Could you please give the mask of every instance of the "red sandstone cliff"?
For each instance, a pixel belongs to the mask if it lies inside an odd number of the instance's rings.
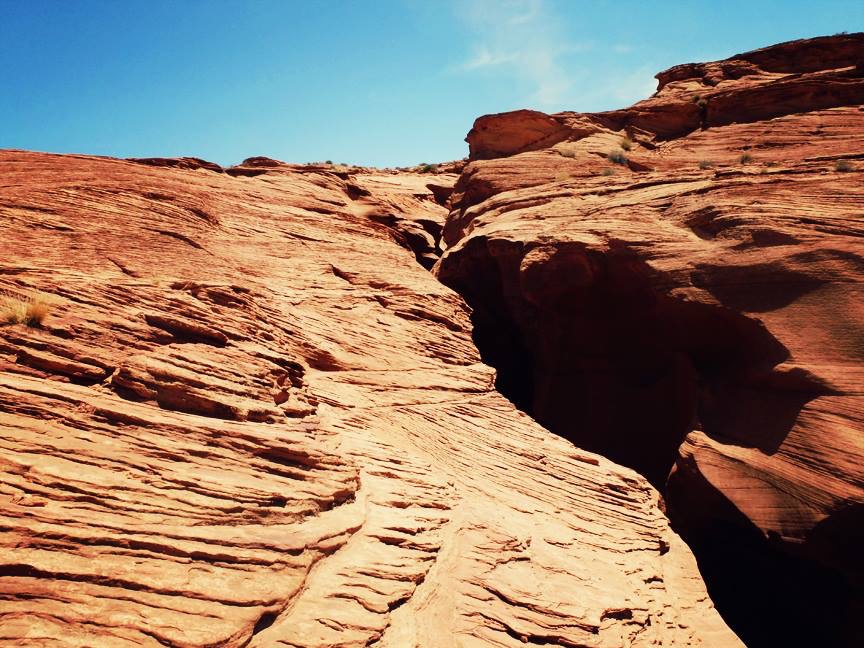
[[[689,549],[670,528],[664,509],[693,548],[724,618],[752,645],[856,645],[861,585],[864,315],[861,304],[864,126],[861,34],[779,45],[714,63],[680,66],[661,74],[658,94],[628,109],[599,114],[517,112],[479,118],[468,138],[472,159],[459,176],[287,164],[257,157],[229,170],[195,158],[131,160],[0,151],[0,290],[15,296],[49,292],[58,302],[39,327],[0,325],[0,425],[3,534],[0,544],[0,645],[340,646],[735,646],[741,643],[715,610]]]
[[[8,151],[0,153],[0,288],[16,295],[42,290],[61,300],[42,327],[0,326],[0,453],[3,533],[0,549],[0,644],[103,646],[521,646],[525,642],[571,645],[734,645],[736,640],[712,607],[688,549],[670,529],[654,490],[638,474],[577,448],[541,428],[494,391],[494,371],[479,360],[465,303],[416,263],[434,252],[436,235],[446,213],[427,184],[445,193],[456,176],[343,170],[254,159],[227,171],[193,159],[129,161]]]
[[[864,33],[786,43],[712,63],[679,66],[658,75],[659,92],[628,109],[597,114],[516,112],[479,118],[468,136],[472,159],[457,183],[444,235],[448,248],[435,273],[474,307],[475,337],[485,360],[499,369],[498,388],[540,423],[579,445],[637,469],[660,488],[675,526],[692,545],[720,611],[750,645],[862,645],[859,618],[864,605],[861,543],[864,538],[864,228]]]

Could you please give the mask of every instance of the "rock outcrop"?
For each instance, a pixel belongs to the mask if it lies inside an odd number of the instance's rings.
[[[627,109],[592,114],[521,111],[481,117],[468,135],[470,162],[391,171],[326,164],[296,165],[256,156],[228,169],[197,158],[114,159],[0,150],[0,287],[5,303],[48,295],[46,317],[0,324],[0,517],[0,645],[389,647],[502,646],[737,646],[814,645],[861,646],[864,521],[864,181],[864,34],[850,34],[777,45],[717,62],[681,65],[660,74],[657,94]]]
[[[714,609],[690,552],[666,521],[656,491],[638,473],[571,445],[519,412],[494,389],[494,370],[482,363],[471,337],[469,311],[462,299],[417,264],[434,261],[453,175],[394,173],[294,165],[258,158],[227,170],[193,159],[135,161],[0,151],[0,289],[15,297],[47,292],[60,301],[39,326],[0,325],[0,517],[0,644],[11,646],[522,646],[740,646]]]
[[[474,337],[485,361],[498,368],[498,389],[541,424],[580,446],[638,470],[663,492],[672,521],[694,549],[718,609],[748,645],[862,645],[864,505],[864,125],[864,33],[782,44],[713,63],[680,66],[659,74],[659,92],[628,109],[596,114],[519,112],[480,118],[468,137],[472,158],[457,182],[443,236],[447,250],[434,271],[442,281],[462,294],[473,308]]]

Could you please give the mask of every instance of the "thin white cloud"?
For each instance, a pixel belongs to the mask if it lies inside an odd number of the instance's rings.
[[[567,98],[572,89],[573,81],[560,60],[565,54],[590,49],[590,44],[568,43],[560,29],[560,23],[543,0],[470,0],[459,5],[457,11],[476,39],[471,56],[458,67],[463,71],[474,71],[493,67],[510,72],[516,77],[533,87],[533,93],[526,99],[533,105],[540,108],[555,107]]]
[[[524,12],[512,16],[507,19],[510,25],[518,25],[528,23],[535,19],[538,15],[541,3],[541,0],[525,0],[524,4],[525,8]]]
[[[597,41],[574,39],[573,32],[594,33],[587,24],[574,25],[572,15],[569,19],[556,14],[550,0],[455,0],[453,6],[457,16],[467,28],[469,38],[466,58],[450,70],[460,74],[489,75],[512,80],[517,104],[550,112],[560,110],[606,110],[626,106],[652,95],[656,88],[655,69],[649,60],[641,61],[639,67],[621,70],[621,62],[625,55],[643,51],[643,46],[624,41],[604,43],[600,34],[596,34]]]
[[[517,57],[515,54],[507,54],[500,52],[493,53],[486,48],[481,46],[470,59],[463,63],[460,68],[464,70],[473,70],[481,68],[500,65],[514,62]]]

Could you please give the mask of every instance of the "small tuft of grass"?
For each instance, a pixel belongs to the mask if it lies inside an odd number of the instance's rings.
[[[623,151],[619,150],[617,151],[612,151],[607,154],[607,159],[611,162],[616,164],[625,165],[627,164],[627,159]]]
[[[24,296],[19,296],[4,292],[0,297],[0,323],[9,325],[20,324],[35,328],[41,327],[46,317],[57,304],[55,296],[39,293],[34,293]]]
[[[742,164],[747,164],[753,161],[753,156],[749,153],[745,153],[740,156],[739,161]]]
[[[699,168],[703,170],[711,169],[714,167],[714,163],[712,161],[708,160],[700,160],[698,164]]]
[[[609,167],[607,167],[602,171],[602,175],[605,176],[610,176],[614,175],[615,172],[613,168]]]
[[[556,150],[560,156],[571,158],[576,158],[578,153],[578,149],[571,145],[561,145]]]
[[[634,143],[629,137],[625,137],[620,140],[619,145],[623,151],[630,151],[632,148]]]
[[[834,167],[835,171],[840,172],[847,172],[855,170],[853,166],[848,160],[844,160],[836,160]]]

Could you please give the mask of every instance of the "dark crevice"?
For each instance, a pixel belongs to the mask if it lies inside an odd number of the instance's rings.
[[[400,217],[393,214],[373,214],[369,216],[370,220],[385,226],[389,229],[394,240],[402,247],[410,251],[414,254],[416,261],[426,269],[430,271],[442,254],[441,240],[443,225],[435,220],[429,218],[419,219],[412,219]]]
[[[633,252],[622,245],[602,253],[564,245],[542,255],[514,244],[496,248],[494,256],[484,249],[462,250],[458,268],[443,263],[439,274],[442,281],[461,293],[473,308],[474,340],[485,362],[498,369],[496,388],[518,407],[554,433],[639,471],[661,491],[685,436],[697,427],[713,437],[769,449],[781,444],[802,406],[826,389],[803,371],[783,373],[774,368],[789,356],[787,351],[759,322],[724,307],[685,301],[662,292],[662,280]],[[750,435],[752,416],[764,423],[760,439]],[[468,245],[485,249],[485,240]],[[527,261],[537,257],[536,270]],[[750,422],[741,418],[745,408]]]
[[[720,442],[776,452],[792,428],[802,408],[815,397],[836,392],[805,370],[780,368],[789,352],[760,322],[722,304],[732,301],[728,290],[717,305],[687,301],[668,293],[669,278],[658,274],[625,244],[612,242],[606,250],[590,250],[579,244],[560,242],[548,248],[474,236],[456,252],[444,256],[436,271],[441,281],[461,294],[473,309],[474,339],[484,361],[497,369],[496,389],[546,428],[578,445],[641,472],[665,496],[673,526],[690,544],[718,610],[749,647],[864,644],[853,621],[860,612],[861,593],[852,585],[863,581],[842,566],[855,563],[854,543],[836,540],[851,531],[861,549],[862,511],[845,512],[802,544],[767,538],[694,468],[691,472],[678,452],[683,439],[695,429]],[[820,558],[834,553],[834,540],[850,550],[832,566]],[[696,283],[709,278],[704,267],[695,272]],[[753,291],[746,295],[752,308],[758,295]],[[793,295],[810,287],[789,286]]]
[[[667,509],[674,527],[693,550],[712,600],[729,625],[750,648],[831,646],[840,648],[864,645],[864,631],[858,621],[864,611],[860,587],[862,580],[860,550],[864,543],[864,506],[860,505],[841,510],[817,525],[803,542],[789,544],[773,533],[765,534],[685,461],[681,461],[669,479]],[[852,565],[858,565],[858,573],[849,572]]]
[[[253,636],[271,627],[278,617],[278,613],[271,611],[263,613],[256,622],[253,628],[252,635]]]

